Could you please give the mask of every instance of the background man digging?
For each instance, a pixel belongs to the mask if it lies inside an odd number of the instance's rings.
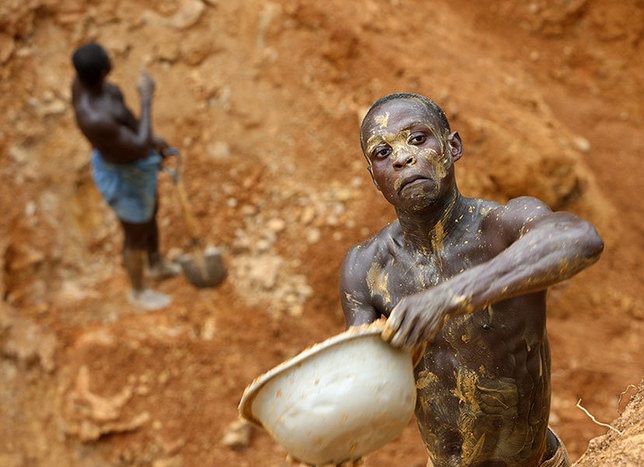
[[[163,151],[168,148],[167,143],[152,132],[151,108],[155,85],[151,76],[142,71],[137,85],[141,101],[140,116],[138,120],[126,105],[121,90],[105,80],[112,68],[108,53],[99,44],[91,43],[78,48],[73,54],[72,61],[77,73],[72,85],[72,102],[78,126],[92,146],[91,161],[93,177],[97,187],[120,221],[124,235],[123,259],[131,284],[129,300],[139,307],[151,310],[166,307],[171,301],[168,296],[144,286],[144,273],[146,265],[150,276],[160,278],[173,276],[180,272],[179,266],[163,259],[159,251],[159,234],[156,216],[158,208],[157,177],[161,162]]]

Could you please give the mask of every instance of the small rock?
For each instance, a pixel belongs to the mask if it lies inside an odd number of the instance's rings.
[[[588,153],[590,150],[590,146],[591,148],[590,142],[585,138],[581,136],[575,136],[572,141],[574,147],[579,151],[583,153]]]
[[[249,446],[252,427],[248,422],[240,419],[232,423],[227,427],[221,442],[228,447],[235,449],[245,448]]]
[[[310,244],[314,244],[320,241],[321,237],[321,233],[319,229],[315,228],[314,228],[307,230],[306,235],[307,242]]]
[[[216,333],[216,323],[214,317],[208,317],[204,322],[201,332],[201,338],[208,341],[213,339]]]
[[[337,190],[334,194],[334,199],[339,202],[348,202],[348,201],[352,200],[353,196],[352,191],[349,189],[344,188]]]
[[[230,147],[228,143],[223,141],[219,141],[207,146],[206,150],[209,156],[216,159],[228,159],[231,153]]]
[[[186,29],[196,24],[201,17],[205,9],[205,5],[201,1],[197,0],[189,3],[185,8],[169,20],[170,26],[180,30]]]
[[[269,220],[267,224],[267,228],[271,231],[275,233],[278,233],[284,230],[286,226],[286,224],[284,220],[278,218],[274,218],[274,219]]]
[[[0,64],[3,64],[7,62],[13,53],[15,48],[15,43],[13,38],[9,35],[4,33],[0,33]]]

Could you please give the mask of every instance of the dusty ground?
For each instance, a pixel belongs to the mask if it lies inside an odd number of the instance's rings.
[[[644,7],[640,0],[549,0],[492,2],[381,0],[273,1],[161,0],[128,1],[3,0],[0,9],[0,188],[3,213],[0,234],[0,465],[9,467],[51,465],[90,466],[281,466],[285,453],[262,431],[253,431],[244,447],[230,447],[227,442],[243,389],[255,377],[308,346],[344,329],[337,297],[338,268],[347,249],[393,219],[393,213],[371,185],[357,142],[359,116],[377,97],[396,90],[420,91],[441,103],[466,143],[466,156],[456,165],[461,188],[466,195],[504,200],[523,193],[541,197],[555,208],[573,211],[595,222],[606,242],[605,254],[597,265],[551,291],[549,323],[553,355],[553,394],[551,422],[577,460],[592,443],[579,465],[644,465],[642,397],[643,353],[644,309],[641,296],[644,228],[639,200],[642,193],[642,35]],[[104,44],[114,59],[113,80],[121,85],[131,106],[139,112],[134,82],[142,61],[157,80],[154,120],[156,131],[180,148],[185,158],[184,178],[206,242],[224,249],[231,275],[220,288],[196,290],[182,276],[157,285],[175,299],[169,310],[141,314],[125,302],[126,277],[119,263],[120,231],[88,178],[88,146],[75,127],[69,103],[70,52],[92,38]],[[413,422],[398,440],[368,457],[366,466],[425,466],[425,457]],[[172,257],[188,246],[172,184],[161,176],[163,248]]]

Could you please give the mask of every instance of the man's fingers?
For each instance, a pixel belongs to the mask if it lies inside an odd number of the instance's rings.
[[[396,306],[386,321],[381,336],[384,340],[388,342],[392,342],[392,339],[399,328],[401,324],[402,320],[400,316],[399,308],[400,307]]]
[[[407,335],[409,332],[409,317],[405,312],[405,307],[404,302],[400,302],[394,309],[385,324],[385,329],[383,332],[383,338],[393,346],[398,348],[405,346],[407,339]]]
[[[409,350],[415,345],[416,341],[415,333],[417,329],[418,317],[410,313],[405,313],[396,332],[390,342],[392,346]]]
[[[415,326],[411,327],[407,333],[408,335],[406,341],[404,345],[405,350],[412,352],[413,350],[421,345],[426,341],[427,337],[427,327],[421,325],[422,323],[417,322]]]
[[[144,71],[142,71],[139,76],[137,83],[138,88],[140,93],[146,97],[150,97],[153,95],[155,88],[155,83],[151,75]]]
[[[406,342],[406,337],[400,328],[398,330],[393,336],[389,342],[393,347],[400,348],[404,347]]]

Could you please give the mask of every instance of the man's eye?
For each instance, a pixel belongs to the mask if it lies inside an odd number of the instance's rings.
[[[373,154],[375,158],[379,158],[380,159],[388,157],[388,156],[391,152],[391,148],[389,147],[381,147],[374,150]]]
[[[409,144],[418,145],[422,144],[427,140],[427,136],[426,135],[421,133],[422,134],[415,134],[411,135],[408,141]]]

